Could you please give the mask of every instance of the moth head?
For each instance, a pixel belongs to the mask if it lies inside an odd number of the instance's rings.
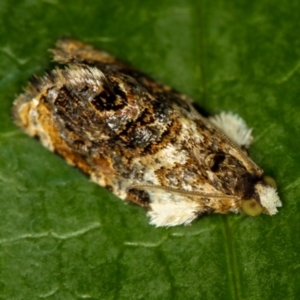
[[[256,197],[249,199],[242,200],[242,210],[247,214],[251,216],[256,216],[262,213],[273,215],[277,213],[277,207],[281,207],[282,205],[276,190],[276,184],[273,178],[266,176],[264,176],[262,181],[259,181],[255,186],[255,191]]]

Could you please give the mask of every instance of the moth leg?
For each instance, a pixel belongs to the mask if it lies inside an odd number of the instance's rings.
[[[117,62],[116,58],[104,51],[99,50],[90,45],[73,39],[67,38],[62,38],[57,41],[55,49],[50,50],[54,56],[54,61],[58,62],[62,64],[69,63],[93,63],[98,62],[106,64],[109,63],[113,63]]]
[[[195,219],[204,212],[203,207],[196,202],[192,201],[186,201],[186,199],[183,198],[179,199],[170,199],[167,201],[161,201],[157,199],[150,203],[150,208],[147,214],[150,219],[150,224],[154,225],[157,227],[168,226],[166,227],[181,225],[181,224],[188,225]],[[169,197],[166,195],[161,195],[161,197]]]
[[[183,224],[188,225],[195,219],[206,212],[206,207],[204,207],[204,203],[198,201],[194,201],[193,197],[189,197],[159,189],[129,187],[131,188],[127,188],[126,196],[122,198],[130,202],[134,203],[146,208],[148,211],[147,215],[150,219],[150,224],[154,225],[157,227],[170,226],[174,226]],[[123,192],[114,190],[114,193],[118,195],[124,194],[124,189]]]
[[[248,148],[252,142],[253,138],[251,134],[252,133],[252,129],[248,127],[243,119],[237,115],[230,112],[222,112],[219,114],[215,115],[208,118],[211,123],[212,123],[232,140],[240,146],[243,147]]]

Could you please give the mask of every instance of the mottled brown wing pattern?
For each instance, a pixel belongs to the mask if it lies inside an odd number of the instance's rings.
[[[47,73],[43,78],[35,78],[14,103],[14,114],[16,123],[29,135],[38,137],[44,146],[65,158],[68,163],[76,166],[91,176],[92,180],[108,189],[121,198],[146,207],[152,223],[157,226],[170,226],[189,223],[198,216],[213,212],[222,213],[243,211],[253,215],[261,213],[275,214],[281,204],[273,184],[263,176],[262,170],[255,165],[236,141],[242,140],[245,145],[250,144],[251,132],[237,115],[228,114],[210,121],[199,114],[194,108],[190,99],[167,86],[160,84],[143,73],[120,61],[108,54],[82,42],[68,39],[58,41],[56,49],[52,50],[55,60],[64,66]]]

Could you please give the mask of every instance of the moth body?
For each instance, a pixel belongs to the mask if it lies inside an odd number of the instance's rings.
[[[108,54],[78,41],[63,39],[58,42],[57,47],[53,52],[55,60],[64,65],[39,78],[35,78],[13,104],[15,121],[27,134],[39,138],[44,146],[64,157],[69,164],[76,166],[91,177],[93,181],[110,190],[119,197],[147,208],[151,224],[158,226],[172,226],[191,223],[194,219],[202,215],[212,213],[245,212],[253,216],[262,213],[273,215],[281,205],[274,182],[263,174],[262,170],[250,159],[245,149],[250,145],[252,139],[250,130],[242,119],[230,113],[224,113],[208,119],[200,115],[189,98],[159,83]]]

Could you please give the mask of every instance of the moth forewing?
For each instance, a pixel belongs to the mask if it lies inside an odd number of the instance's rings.
[[[13,113],[16,124],[31,136],[38,137],[44,146],[64,157],[69,164],[74,165],[89,175],[93,181],[107,188],[119,197],[147,208],[151,224],[158,226],[173,226],[183,224],[188,224],[201,215],[212,213],[244,212],[250,215],[256,215],[260,213],[275,214],[281,205],[274,183],[263,175],[263,171],[252,161],[243,149],[249,146],[252,140],[251,131],[240,117],[230,113],[222,113],[218,116],[208,119],[200,115],[193,107],[189,98],[168,87],[157,82],[143,73],[118,60],[113,56],[81,42],[69,39],[61,39],[53,51],[54,60],[64,65],[49,72],[41,78],[36,77],[14,103]]]

